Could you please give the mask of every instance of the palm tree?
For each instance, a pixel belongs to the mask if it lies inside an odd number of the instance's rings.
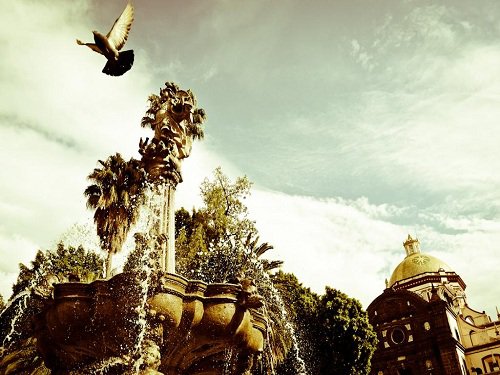
[[[99,236],[102,248],[108,253],[106,263],[106,277],[109,278],[111,274],[112,256],[120,251],[131,227],[138,220],[138,209],[144,198],[145,174],[140,162],[132,158],[127,163],[118,152],[104,161],[99,160],[102,168],[96,168],[87,178],[94,183],[87,187],[84,194],[87,198],[87,207],[95,210],[94,221],[97,227],[97,235]]]
[[[272,276],[273,272],[281,267],[284,261],[279,260],[270,260],[261,258],[266,252],[273,249],[273,246],[266,242],[259,243],[259,237],[252,232],[247,236],[244,246],[245,250],[242,268],[244,273],[255,281],[259,293],[266,302],[265,306],[265,310],[270,326],[268,341],[269,346],[264,356],[266,362],[272,363],[272,367],[286,358],[288,351],[292,349],[293,343],[291,336],[291,332],[284,308],[283,302],[278,292],[274,287],[272,281]]]
[[[259,237],[254,235],[255,234],[251,233],[247,237],[244,245],[247,250],[247,252],[253,259],[257,259],[260,264],[262,271],[269,273],[281,267],[284,261],[278,260],[274,260],[262,259],[261,256],[268,251],[273,249],[273,246],[266,242],[262,243],[258,245],[259,241]],[[251,261],[249,256],[247,255],[247,262]]]

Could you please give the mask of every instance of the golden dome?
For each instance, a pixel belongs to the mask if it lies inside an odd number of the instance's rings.
[[[453,270],[443,261],[433,256],[426,254],[420,252],[418,241],[408,236],[408,240],[404,244],[407,254],[406,258],[396,267],[392,274],[387,287],[390,287],[399,281],[407,279],[421,274],[430,272],[435,273],[439,272],[441,270],[448,272],[453,272]]]

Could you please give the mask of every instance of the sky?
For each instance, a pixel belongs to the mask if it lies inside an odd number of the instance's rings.
[[[135,18],[125,49],[135,50],[135,66],[122,77],[109,77],[101,73],[105,58],[75,43],[75,39],[92,42],[92,29],[106,33],[125,6],[126,1],[0,0],[0,93],[0,293],[7,299],[20,262],[29,263],[38,249],[52,249],[60,240],[98,250],[90,211],[86,210],[83,192],[88,183],[86,177],[98,163],[117,151],[126,157],[138,157],[138,140],[152,135],[140,126],[149,94],[157,93],[166,81],[174,81],[185,89],[191,88],[208,115],[204,141],[194,144],[192,156],[183,163],[184,182],[178,187],[176,206],[190,208],[200,205],[199,185],[218,165],[233,179],[244,174],[254,183],[252,196],[247,201],[251,218],[255,221],[262,240],[275,246],[269,257],[284,260],[283,270],[295,273],[303,284],[321,293],[326,285],[336,288],[361,301],[365,308],[385,287],[384,281],[404,256],[403,242],[409,233],[420,240],[422,251],[444,260],[465,280],[469,305],[492,314],[500,303],[500,284],[498,280],[500,237],[500,1],[343,0],[306,2],[299,0],[182,0],[134,0]],[[121,257],[132,247],[129,240]]]

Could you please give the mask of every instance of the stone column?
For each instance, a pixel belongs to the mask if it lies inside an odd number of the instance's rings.
[[[174,208],[175,204],[175,186],[171,184],[166,184],[164,191],[164,197],[165,203],[163,217],[163,225],[161,229],[162,234],[166,234],[166,240],[164,244],[162,244],[162,255],[164,264],[161,269],[169,273],[175,273],[175,212]]]
[[[196,99],[191,91],[180,90],[178,86],[171,82],[167,82],[164,89],[160,89],[160,95],[155,95],[150,98],[150,108],[140,123],[144,126],[150,126],[154,133],[153,139],[141,139],[139,143],[139,152],[142,156],[142,164],[147,173],[148,179],[154,186],[154,192],[163,202],[156,204],[158,218],[155,225],[155,233],[159,255],[159,260],[162,271],[175,274],[175,219],[174,202],[176,186],[182,181],[181,170],[181,162],[190,155],[193,140],[203,138],[203,132],[202,125],[206,118],[204,110],[196,107]]]
[[[176,184],[171,181],[164,182],[156,185],[153,191],[160,199],[157,206],[157,213],[156,224],[154,225],[155,231],[154,235],[157,239],[159,255],[159,261],[161,270],[170,273],[175,273],[175,200]]]

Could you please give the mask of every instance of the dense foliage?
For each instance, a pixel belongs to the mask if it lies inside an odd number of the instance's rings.
[[[300,354],[310,373],[325,375],[362,375],[369,374],[370,368],[370,360],[376,347],[377,342],[376,335],[368,321],[368,317],[358,301],[335,289],[327,287],[324,295],[319,296],[301,284],[294,275],[278,272],[272,280],[282,296],[290,319],[294,323],[301,350]],[[293,375],[297,359],[292,350],[284,362],[280,364],[277,371],[277,375]]]
[[[306,367],[311,374],[319,374],[319,363],[320,359],[317,354],[318,349],[317,346],[318,341],[315,336],[318,332],[317,312],[319,304],[319,296],[308,288],[303,286],[299,281],[295,275],[278,271],[272,278],[273,284],[278,291],[281,297],[286,310],[287,317],[293,326],[299,347],[300,352],[294,351],[293,348],[287,354],[284,361],[277,366],[277,375],[296,375],[295,369],[297,369],[299,358],[305,362]]]
[[[23,291],[30,291],[38,294],[44,296],[50,295],[53,282],[65,282],[71,279],[86,282],[90,282],[103,276],[103,260],[98,254],[86,250],[81,246],[75,248],[71,246],[67,247],[62,243],[58,243],[56,249],[47,251],[38,250],[30,266],[19,264],[20,272],[16,282],[13,286],[13,298]]]
[[[335,289],[327,287],[325,294],[321,297],[318,309],[317,321],[320,331],[316,337],[320,339],[318,354],[321,359],[321,365],[320,373],[326,375],[352,375],[361,375],[368,374],[370,370],[370,360],[377,344],[376,334],[369,323],[367,314],[358,301]]]
[[[85,282],[90,282],[102,276],[103,272],[103,260],[99,255],[92,252],[88,252],[82,247],[66,247],[61,242],[56,249],[49,251],[38,250],[34,259],[29,266],[23,264],[19,265],[20,271],[16,282],[13,286],[13,294],[9,301],[9,307],[0,314],[0,357],[2,352],[8,352],[24,346],[23,353],[29,353],[28,343],[32,342],[32,317],[39,312],[52,294],[53,283],[79,280]]]
[[[128,161],[124,160],[120,154],[116,153],[103,161],[99,160],[101,167],[95,169],[88,177],[92,184],[86,188],[84,194],[87,198],[87,207],[95,210],[94,219],[102,247],[108,254],[106,262],[106,276],[110,277],[112,268],[112,255],[120,251],[131,227],[139,218],[139,206],[144,199],[144,192],[146,180],[144,171],[139,160],[132,158]]]
[[[242,202],[250,195],[251,182],[245,177],[239,177],[233,184],[218,167],[214,172],[213,180],[205,179],[200,188],[204,205],[198,210],[193,209],[191,214],[183,208],[176,212],[176,236],[177,268],[178,272],[189,278],[197,278],[209,282],[226,282],[244,276],[250,277],[259,270],[272,268],[281,264],[267,262],[259,257],[272,247],[266,243],[258,245],[258,233],[253,221],[248,218],[248,209]]]

